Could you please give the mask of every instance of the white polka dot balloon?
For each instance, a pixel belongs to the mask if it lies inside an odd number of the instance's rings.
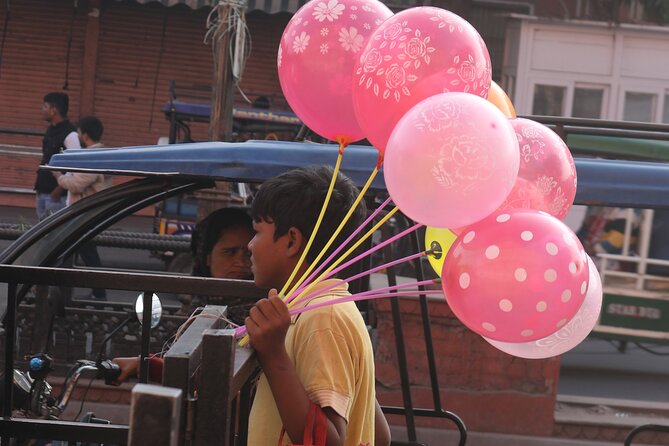
[[[577,237],[564,223],[544,212],[528,209],[515,209],[492,215],[479,222],[464,229],[449,251],[442,272],[443,289],[449,305],[458,318],[469,328],[486,338],[506,342],[528,342],[546,337],[564,326],[578,311],[585,297],[589,276],[587,258]]]
[[[535,341],[515,343],[502,342],[483,337],[488,342],[498,349],[511,355],[527,359],[543,359],[561,355],[577,346],[587,337],[597,323],[601,310],[603,295],[601,280],[598,272],[592,260],[588,256],[589,270],[589,280],[588,287],[584,301],[576,315],[565,325],[554,333],[544,338]]]

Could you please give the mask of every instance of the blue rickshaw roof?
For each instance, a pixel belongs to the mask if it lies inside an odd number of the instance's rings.
[[[47,168],[86,172],[101,172],[114,174],[142,176],[171,175],[191,177],[204,177],[217,180],[254,182],[261,182],[293,168],[323,164],[334,166],[339,149],[337,145],[302,142],[262,141],[249,141],[238,143],[208,142],[170,145],[91,149],[72,149],[53,156]],[[593,204],[606,203],[610,206],[633,207],[669,207],[669,165],[663,163],[609,160],[590,158],[576,158],[578,185],[576,202],[582,204]],[[359,186],[366,182],[378,159],[378,153],[375,147],[352,145],[345,149],[341,170]],[[379,173],[371,186],[376,189],[385,189],[383,175]]]

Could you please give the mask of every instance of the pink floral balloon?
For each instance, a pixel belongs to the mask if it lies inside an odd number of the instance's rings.
[[[459,236],[447,254],[442,275],[444,293],[450,307],[464,325],[481,335],[494,340],[509,342],[528,342],[546,337],[564,326],[577,313],[583,302],[588,286],[588,270],[587,257],[578,238],[564,223],[549,214],[531,209],[516,209],[503,213],[496,213],[469,227]]]
[[[384,164],[384,175],[387,188],[396,205],[409,217],[428,226],[446,228],[460,228],[480,220],[492,213],[501,205],[511,190],[517,176],[519,161],[517,139],[508,120],[499,109],[484,99],[474,95],[463,93],[443,93],[431,97],[421,102],[408,111],[396,126],[388,143]]]
[[[601,279],[593,261],[588,257],[589,271],[589,283],[584,301],[577,313],[567,324],[556,332],[544,338],[531,342],[511,343],[497,341],[483,337],[488,342],[499,350],[514,356],[529,359],[545,359],[563,354],[580,344],[589,334],[596,325],[601,311],[603,295]]]
[[[567,146],[557,134],[543,124],[528,119],[518,118],[510,121],[516,133],[518,139],[520,152],[520,166],[516,183],[500,210],[519,208],[530,208],[544,211],[562,220],[571,208],[576,192],[576,171],[573,159]]]
[[[353,95],[356,116],[368,140],[383,154],[388,139],[397,122],[415,104],[435,94],[449,92],[466,92],[486,98],[491,84],[491,61],[485,44],[476,30],[465,20],[449,11],[434,7],[414,7],[398,13],[383,23],[371,36],[355,68]]]
[[[347,143],[363,139],[364,135],[355,117],[352,100],[352,77],[354,66],[369,36],[383,21],[392,16],[392,12],[379,0],[312,0],[297,11],[285,28],[280,43],[277,60],[279,79],[285,97],[293,110],[307,126],[320,135],[330,140]]]

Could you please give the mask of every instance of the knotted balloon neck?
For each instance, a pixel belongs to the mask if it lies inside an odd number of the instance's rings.
[[[343,136],[338,136],[336,139],[339,145],[339,156],[343,155],[345,148],[349,145],[351,141],[349,137]]]

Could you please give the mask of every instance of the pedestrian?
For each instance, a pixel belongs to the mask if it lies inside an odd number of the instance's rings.
[[[67,192],[66,206],[70,206],[85,197],[93,194],[111,185],[110,178],[103,174],[97,174],[73,172],[62,173],[58,171],[52,171],[52,175],[56,178],[58,186]],[[86,148],[98,148],[102,147],[101,139],[104,129],[102,122],[94,116],[88,116],[80,119],[76,131],[82,145]],[[102,266],[100,257],[97,248],[94,243],[88,242],[79,249],[78,253],[86,267],[98,268]],[[106,301],[106,289],[95,288],[89,298]]]
[[[333,174],[332,168],[324,166],[292,170],[262,184],[252,204],[252,216],[256,234],[249,244],[255,283],[261,287],[271,288],[267,298],[261,300],[251,309],[245,325],[262,370],[249,418],[248,443],[257,446],[282,445],[283,431],[293,444],[302,444],[310,429],[307,420],[321,420],[314,430],[326,433],[326,445],[375,445],[375,426],[387,425],[375,399],[374,359],[370,338],[364,321],[355,303],[350,302],[318,308],[291,317],[286,304],[277,293],[277,289],[289,284],[292,271],[297,267],[297,278],[301,277],[323,249],[353,204],[359,192],[350,179],[338,174],[325,215],[305,259],[305,263],[299,264],[313,230]],[[328,279],[311,290],[316,295],[305,302],[299,302],[294,308],[303,307],[349,295],[347,284],[337,279]],[[340,245],[363,220],[366,213],[364,202],[360,202],[330,250]]]
[[[69,105],[69,98],[66,93],[58,92],[51,92],[44,96],[42,108],[42,116],[49,124],[43,136],[41,165],[48,164],[52,156],[66,149],[81,148],[76,129],[67,117]],[[66,195],[62,187],[58,185],[56,178],[48,171],[38,170],[35,184],[36,198],[36,210],[39,221],[65,207],[66,203]]]

